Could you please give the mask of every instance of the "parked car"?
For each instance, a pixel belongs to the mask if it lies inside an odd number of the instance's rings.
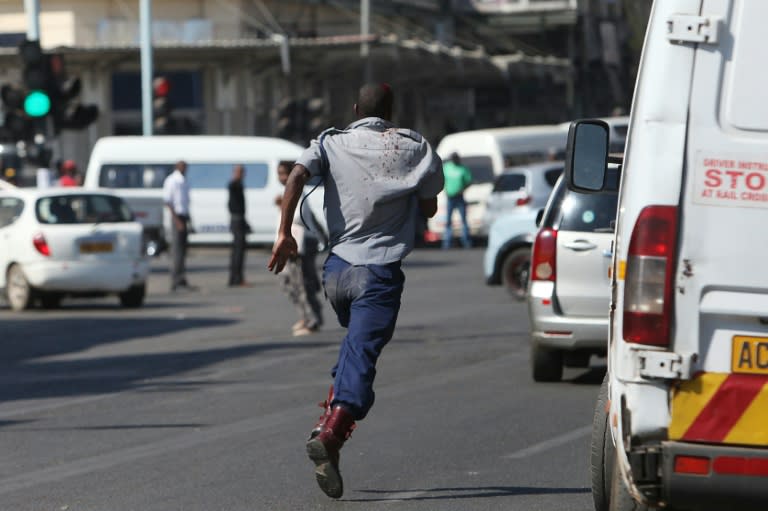
[[[534,381],[557,381],[562,378],[563,366],[587,366],[591,355],[606,353],[610,296],[609,271],[611,256],[611,245],[615,226],[617,202],[617,170],[613,169],[611,177],[614,184],[602,193],[590,194],[573,192],[567,189],[565,180],[561,177],[541,218],[532,253],[529,288],[527,298],[531,340],[531,364]]]
[[[537,211],[527,210],[518,213],[509,213],[503,214],[493,222],[489,230],[487,246],[484,255],[484,273],[486,284],[491,285],[503,285],[512,297],[518,300],[525,299],[528,282],[531,254],[531,249],[537,229],[536,224]]]
[[[533,164],[508,168],[495,178],[492,190],[487,200],[483,221],[484,225],[482,229],[485,233],[490,232],[490,225],[503,213],[523,213],[527,210],[537,212],[545,206],[555,184],[558,178],[562,173],[564,164],[560,162],[543,162]]]
[[[124,307],[138,307],[143,304],[149,267],[142,239],[142,225],[134,220],[131,210],[122,199],[106,191],[65,188],[29,189],[5,187],[0,190],[0,289],[4,289],[8,302],[13,310],[24,310],[38,303],[44,308],[56,308],[65,296],[116,294]]]

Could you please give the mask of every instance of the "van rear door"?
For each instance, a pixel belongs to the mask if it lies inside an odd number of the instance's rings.
[[[669,432],[670,438],[690,441],[768,446],[765,411],[768,396],[768,274],[766,270],[768,203],[768,103],[765,99],[765,21],[768,17],[768,2],[704,0],[697,26],[710,33],[705,41],[679,43],[696,45],[690,103],[684,190],[680,201],[679,244],[674,299],[675,315],[673,349],[680,354],[696,354],[691,372],[696,376],[694,381],[683,384],[672,404],[672,421]]]

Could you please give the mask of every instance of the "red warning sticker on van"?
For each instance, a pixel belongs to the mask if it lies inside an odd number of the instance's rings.
[[[697,156],[695,175],[693,202],[700,204],[723,206],[768,208],[768,159],[763,155],[747,156],[709,155],[700,152]]]

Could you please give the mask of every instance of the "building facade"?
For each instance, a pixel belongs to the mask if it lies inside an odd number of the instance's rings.
[[[584,20],[596,18],[597,36],[607,15],[584,16],[614,1],[535,0],[371,0],[370,17],[361,17],[360,0],[153,0],[154,74],[167,77],[171,84],[170,100],[177,131],[185,133],[251,135],[275,135],[280,104],[290,99],[320,98],[322,106],[321,119],[327,125],[344,126],[352,120],[352,106],[358,86],[366,80],[388,81],[397,92],[396,121],[419,130],[434,142],[448,132],[483,127],[565,121],[580,112],[606,116],[608,111],[591,112],[583,106],[578,85],[594,73],[592,59],[579,56],[597,51],[596,60],[604,64],[601,48],[581,50],[587,38],[582,35]],[[82,101],[99,105],[100,119],[82,132],[64,132],[54,147],[59,156],[85,163],[94,142],[103,135],[141,133],[141,93],[139,36],[139,2],[124,0],[42,0],[39,19],[42,48],[63,55],[68,74],[83,78]],[[15,47],[27,30],[28,19],[18,0],[0,0],[0,84],[20,82],[20,63]],[[607,74],[609,96],[622,88],[618,71],[614,83]],[[605,98],[603,88],[593,91],[597,99]]]

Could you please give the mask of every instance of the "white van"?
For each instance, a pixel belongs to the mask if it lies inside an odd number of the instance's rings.
[[[283,189],[277,179],[276,167],[280,161],[296,161],[303,148],[291,142],[276,138],[233,136],[121,136],[101,138],[94,146],[86,172],[84,186],[109,188],[128,202],[150,239],[161,244],[165,241],[169,219],[162,202],[162,184],[179,159],[188,163],[187,177],[190,187],[190,214],[193,231],[189,238],[190,243],[220,244],[231,242],[229,213],[227,208],[228,188],[233,166],[240,163],[245,166],[246,217],[252,231],[248,236],[248,242],[254,244],[268,244],[274,242],[279,212],[274,202]]]
[[[768,247],[768,104],[764,97],[765,22],[768,18],[768,2],[752,0],[658,0],[651,11],[633,102],[619,195],[617,223],[613,244],[607,376],[601,389],[594,415],[592,454],[592,484],[596,510],[616,511],[655,508],[674,510],[765,510],[768,504],[768,273],[762,269]],[[600,121],[581,121],[571,127],[565,173],[571,190],[598,192],[604,187],[608,148],[608,127]]]
[[[559,125],[539,125],[477,130],[453,133],[444,137],[435,150],[445,162],[455,152],[461,157],[461,162],[469,168],[473,176],[473,184],[463,193],[467,204],[467,219],[471,235],[484,237],[488,234],[484,218],[486,201],[492,189],[494,178],[506,168],[550,159],[562,160],[566,143],[567,127]],[[438,197],[438,210],[435,216],[428,220],[429,241],[441,240],[445,230],[446,206],[446,195],[442,192]],[[461,226],[457,213],[452,220],[454,233],[460,232]]]

